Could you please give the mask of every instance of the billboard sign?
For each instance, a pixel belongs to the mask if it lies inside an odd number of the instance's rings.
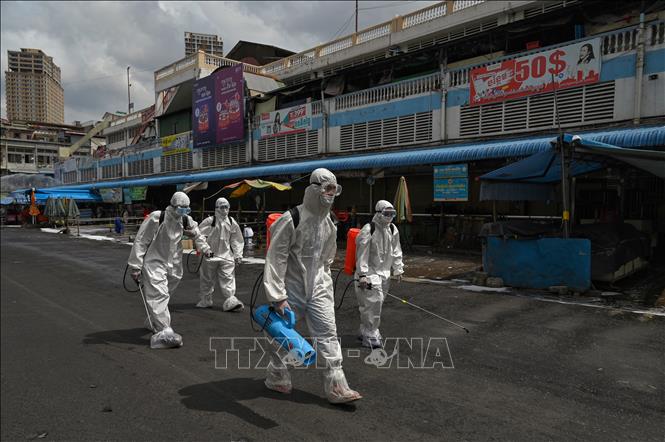
[[[219,71],[215,74],[216,110],[217,121],[216,130],[216,143],[223,143],[244,139],[244,95],[243,72],[242,65],[233,66]]]
[[[160,144],[162,148],[162,156],[166,156],[175,154],[179,153],[188,152],[191,150],[191,138],[189,132],[184,132],[177,134],[171,135],[160,138]]]
[[[546,51],[530,54],[526,56],[472,69],[470,73],[470,106],[479,105],[503,101],[540,93],[551,92],[555,89],[561,89],[599,82],[601,68],[600,55],[601,38],[597,38]]]
[[[301,132],[312,129],[312,113],[311,102],[305,104],[282,109],[268,113],[261,113],[260,126],[261,138],[266,138],[278,135]]]
[[[192,121],[193,147],[197,148],[206,147],[228,142],[244,139],[244,86],[242,64],[220,70],[209,76],[196,81],[193,86]]]

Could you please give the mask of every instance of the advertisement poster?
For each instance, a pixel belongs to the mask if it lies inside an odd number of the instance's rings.
[[[129,193],[132,200],[133,201],[145,201],[146,199],[147,191],[148,187],[146,186],[141,186],[139,187],[133,187],[129,188]]]
[[[106,203],[123,203],[123,193],[122,188],[104,188],[99,190],[99,192],[103,202]]]
[[[261,138],[265,138],[278,135],[301,132],[312,129],[312,114],[311,103],[307,103],[302,105],[291,107],[268,113],[261,113],[260,126]]]
[[[239,65],[221,70],[214,74],[216,100],[216,107],[215,107],[217,119],[216,132],[216,143],[222,143],[244,139],[244,90],[242,65]]]
[[[192,120],[193,148],[201,148],[244,139],[244,85],[242,65],[222,69],[207,77],[201,79],[194,83],[193,87]]]
[[[194,83],[192,93],[194,103],[192,107],[192,130],[194,141],[194,148],[206,147],[215,144],[216,130],[215,126],[216,120],[213,114],[215,105],[214,80],[214,76],[208,76]]]
[[[123,200],[125,204],[132,204],[133,201],[130,188],[123,188]]]
[[[470,105],[479,105],[497,102],[541,93],[550,92],[555,89],[563,89],[598,82],[600,78],[601,66],[600,38],[594,39],[542,52],[532,54],[522,57],[474,69],[470,73]]]
[[[176,134],[160,138],[160,144],[162,148],[162,156],[166,156],[191,151],[190,142],[191,138],[190,136],[190,132],[185,132]]]
[[[457,164],[459,165],[438,166],[434,167],[434,201],[450,202],[459,201],[468,201],[468,168],[467,164]]]

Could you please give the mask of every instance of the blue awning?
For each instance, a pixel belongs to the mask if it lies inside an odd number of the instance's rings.
[[[551,149],[551,141],[555,134],[530,138],[443,145],[432,148],[405,148],[399,151],[371,154],[362,154],[352,153],[347,156],[338,156],[321,159],[294,162],[270,164],[193,173],[150,177],[134,179],[106,181],[78,185],[54,187],[56,189],[93,189],[119,187],[150,186],[210,181],[218,181],[307,173],[319,167],[324,167],[334,171],[338,171],[443,164],[512,157],[523,157]],[[665,145],[665,127],[659,126],[586,133],[585,138],[599,142],[613,144],[629,148]]]
[[[585,136],[576,136],[566,135],[563,140],[572,144],[576,152],[591,154],[597,157],[610,157],[614,159],[622,161],[649,172],[661,178],[665,178],[665,146],[658,146],[661,150],[632,149],[632,148],[621,147],[607,143],[590,139]]]
[[[511,164],[481,176],[480,180],[504,181],[508,181],[528,183],[540,183],[544,184],[558,182],[561,178],[561,156],[552,149],[550,149],[533,155],[523,160]],[[599,169],[603,166],[599,162],[576,160],[571,161],[569,176],[575,176],[585,174]]]
[[[550,185],[561,181],[561,157],[556,148],[556,139],[553,139],[551,148],[483,175],[480,177],[481,183],[480,200],[553,200],[553,189]],[[660,177],[665,177],[665,151],[654,150],[625,148],[594,140],[587,135],[582,136],[568,134],[564,134],[563,139],[566,144],[572,147],[577,155],[570,163],[569,176],[573,177],[601,169],[603,165],[599,162],[605,158],[610,157],[621,160],[651,172]],[[578,158],[580,153],[585,154],[583,159]],[[657,137],[651,142],[659,143]],[[625,141],[630,144],[630,138]]]
[[[78,202],[102,202],[102,199],[100,195],[90,190],[84,189],[40,188],[35,189],[35,200],[36,204],[45,204],[49,198],[71,198]],[[10,194],[11,198],[21,204],[30,204],[30,195],[31,189],[14,191]]]

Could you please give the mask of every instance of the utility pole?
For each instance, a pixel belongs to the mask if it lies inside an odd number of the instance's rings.
[[[128,66],[127,69],[127,82],[128,104],[128,110],[127,114],[128,116],[131,112],[131,106],[130,89],[131,85],[130,80],[130,66]],[[125,139],[125,147],[129,146],[128,145],[129,134],[129,130],[125,129],[123,132]]]
[[[131,106],[130,89],[131,85],[130,80],[130,66],[128,66],[127,69],[127,81],[128,101],[128,116],[131,112]]]
[[[358,0],[356,0],[355,5],[355,32],[357,35],[358,31]]]
[[[554,74],[552,74],[552,81],[554,92],[555,115],[557,122],[559,134],[557,138],[557,145],[561,158],[561,187],[563,207],[562,221],[563,227],[563,235],[564,239],[569,239],[570,219],[568,191],[568,175],[564,138],[560,123],[557,90],[557,85],[555,81]]]

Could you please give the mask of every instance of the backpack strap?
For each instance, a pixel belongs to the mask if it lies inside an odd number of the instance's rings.
[[[298,226],[300,219],[300,214],[297,206],[292,208],[287,212],[291,213],[294,229]],[[334,222],[333,216],[331,212],[328,217]]]
[[[297,206],[290,209],[288,210],[291,214],[292,219],[294,227],[294,230],[298,226],[300,218],[300,214]]]
[[[372,220],[369,224],[370,224],[370,235],[372,235],[374,233],[375,229],[375,224]],[[390,224],[391,232],[394,236],[396,226],[392,223]]]
[[[182,217],[182,221],[184,229],[188,229],[189,227],[189,219],[186,215]],[[163,209],[160,214],[159,221],[158,225],[161,225],[163,222],[165,218],[165,212]]]

